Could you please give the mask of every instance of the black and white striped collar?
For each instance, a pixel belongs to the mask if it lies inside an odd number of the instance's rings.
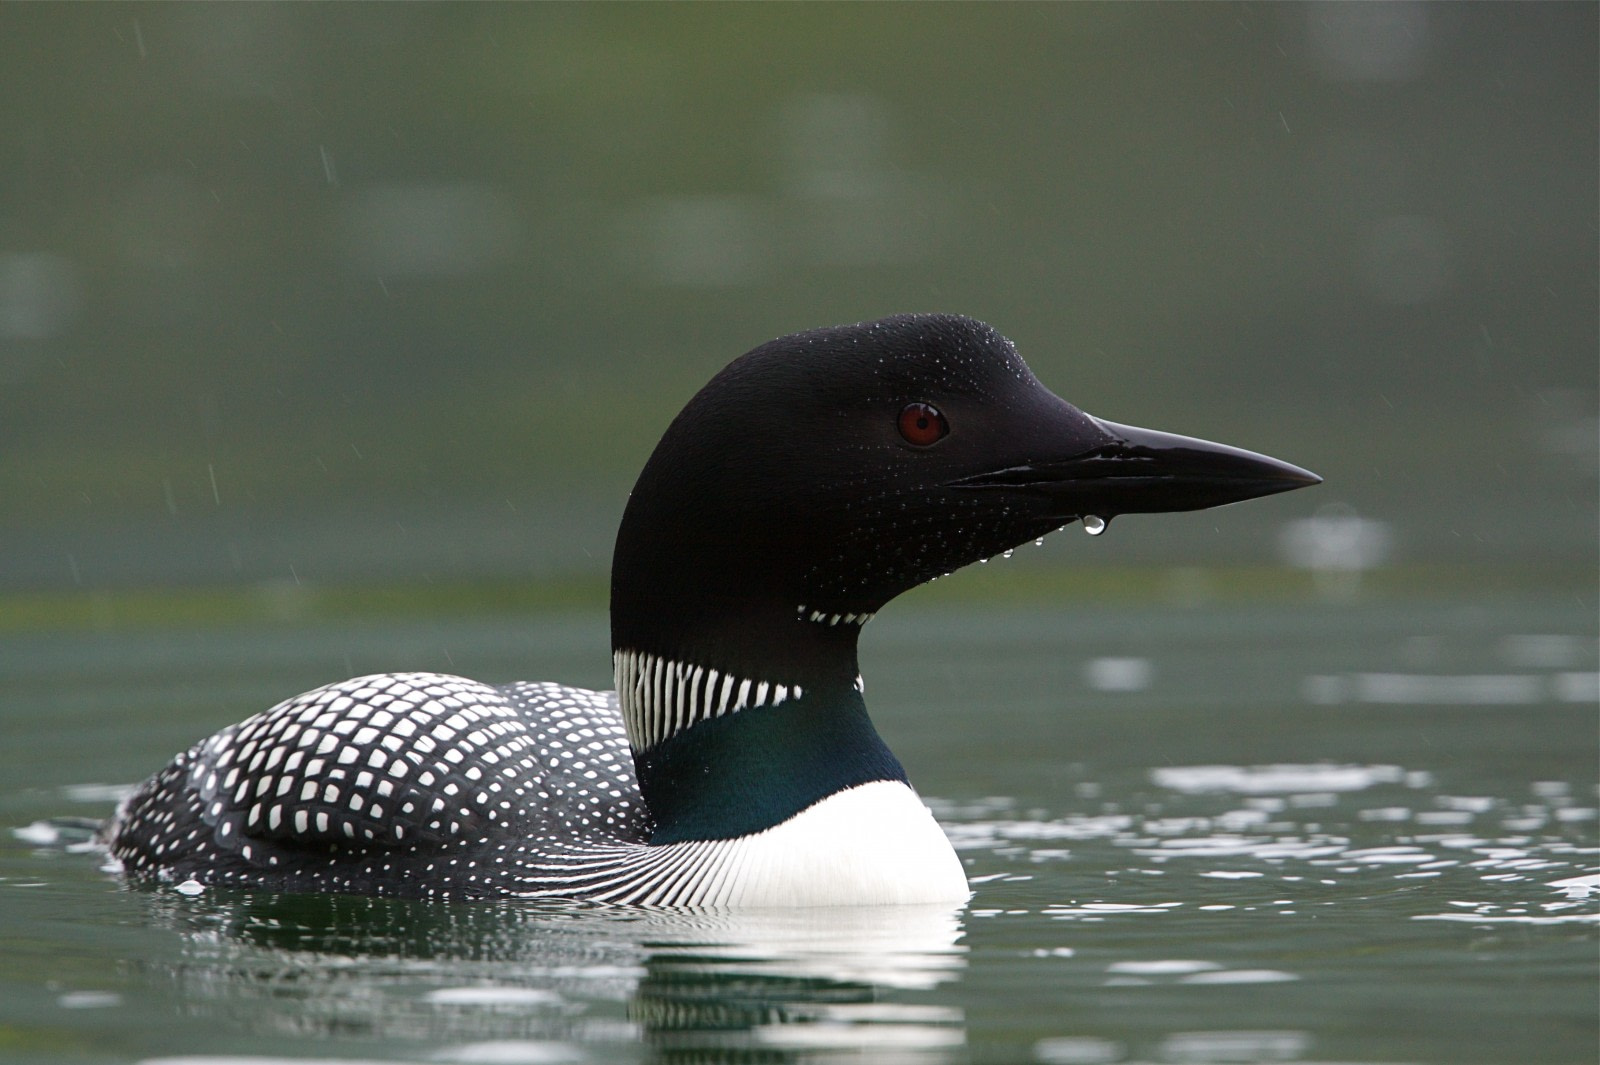
[[[779,705],[804,695],[804,687],[796,681],[742,676],[704,664],[680,661],[645,652],[620,649],[613,652],[615,685],[629,739],[634,751],[647,750],[700,722],[750,708]]]

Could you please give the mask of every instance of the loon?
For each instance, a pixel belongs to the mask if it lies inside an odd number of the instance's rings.
[[[1098,420],[1059,398],[1037,381],[1011,342],[985,323],[955,315],[903,315],[776,338],[733,361],[694,396],[667,429],[630,494],[615,543],[610,602],[615,692],[529,682],[496,685],[435,673],[378,674],[326,685],[203,739],[127,796],[99,832],[115,863],[134,882],[431,898],[546,897],[656,906],[757,907],[964,902],[970,895],[961,861],[868,718],[856,656],[859,631],[893,597],[922,583],[1080,520],[1093,529],[1121,513],[1198,510],[1319,483],[1317,475],[1272,458],[1210,442]]]

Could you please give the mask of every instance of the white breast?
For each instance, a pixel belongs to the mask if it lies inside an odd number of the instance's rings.
[[[717,859],[701,878],[692,905],[748,907],[963,903],[970,895],[964,871],[949,841],[913,789],[900,781],[874,781],[831,795],[779,825],[748,837],[716,844]]]

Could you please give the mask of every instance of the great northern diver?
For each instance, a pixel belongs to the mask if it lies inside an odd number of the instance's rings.
[[[566,897],[645,905],[756,906],[962,902],[969,890],[960,860],[868,719],[856,657],[859,629],[899,592],[1082,519],[1091,528],[1118,514],[1200,509],[1316,484],[1318,476],[1261,454],[1096,419],[1060,399],[1037,381],[1009,341],[985,323],[952,315],[905,315],[785,336],[757,347],[719,372],[676,416],[648,461],[627,503],[615,546],[610,599],[615,692],[594,692],[545,682],[495,685],[439,674],[383,674],[335,683],[294,698],[196,744],[122,801],[100,835],[130,878],[264,889],[432,897]]]

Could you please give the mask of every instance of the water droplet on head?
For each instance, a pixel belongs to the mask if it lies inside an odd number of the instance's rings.
[[[986,564],[989,559],[987,557],[979,558],[979,564]]]
[[[1034,540],[1035,546],[1042,546],[1044,542],[1044,537],[1040,536]]]
[[[1095,515],[1084,515],[1081,520],[1085,531],[1088,535],[1097,536],[1103,533],[1108,525],[1106,519]]]
[[[1014,552],[1014,549],[1006,549],[1002,554],[1003,558],[1007,559],[1011,558]]]

